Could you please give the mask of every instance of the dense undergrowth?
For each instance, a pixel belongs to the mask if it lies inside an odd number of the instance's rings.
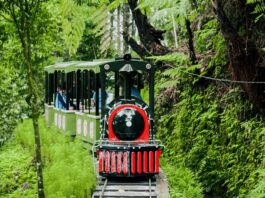
[[[20,74],[18,74],[18,72],[13,70],[9,68],[5,68],[5,67],[1,62],[0,65],[0,77],[1,81],[0,92],[0,105],[1,109],[0,120],[0,148],[4,143],[4,142],[8,140],[12,134],[12,132],[16,126],[19,120],[20,120],[26,117],[27,115],[28,107],[27,109],[26,103],[24,99],[25,94],[22,92],[24,91],[26,86],[25,85],[23,80],[21,81],[16,81],[16,80]]]
[[[170,163],[176,166],[184,166],[191,170],[202,185],[205,195],[211,197],[265,197],[264,189],[265,185],[263,160],[265,155],[265,118],[255,112],[252,106],[238,89],[230,89],[226,92],[219,91],[217,86],[212,84],[203,89],[194,87],[186,82],[180,94],[178,94],[178,100],[171,109],[160,106],[159,112],[160,112],[158,135],[165,145],[164,157],[170,159]]]
[[[171,163],[169,159],[162,158],[161,162],[161,166],[165,175],[166,175],[169,187],[170,193],[170,197],[173,198],[202,198],[203,196],[203,189],[201,185],[197,180],[195,176],[192,172],[192,171],[185,167],[180,165],[174,164]]]
[[[37,179],[34,165],[33,158],[28,151],[14,141],[12,141],[1,147],[0,154],[0,193],[0,197],[5,197],[9,196],[10,197],[34,197],[36,194],[36,181]]]
[[[92,160],[88,150],[84,149],[82,143],[77,140],[74,141],[61,134],[56,128],[47,128],[42,118],[40,121],[43,168],[45,193],[46,197],[91,197],[92,190],[95,185],[95,177]],[[37,197],[37,191],[36,174],[34,158],[34,143],[33,130],[31,120],[25,120],[15,129],[14,138],[1,148],[0,159],[0,197]]]

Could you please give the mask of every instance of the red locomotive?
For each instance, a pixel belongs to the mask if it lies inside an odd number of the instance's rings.
[[[95,145],[98,156],[98,167],[99,175],[107,177],[119,176],[120,177],[132,177],[143,176],[150,177],[159,173],[159,159],[163,147],[158,140],[155,139],[154,114],[154,84],[155,66],[138,59],[132,59],[129,55],[125,55],[124,58],[109,62],[100,66],[101,91],[97,97],[101,99],[101,136]],[[114,86],[115,96],[113,101],[108,104],[106,103],[107,93],[106,86]],[[148,101],[144,102],[137,92],[143,88],[143,76],[147,85],[144,90],[148,90]],[[110,85],[109,78],[114,73],[114,85]]]

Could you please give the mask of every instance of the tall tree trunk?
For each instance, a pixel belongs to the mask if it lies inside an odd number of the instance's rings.
[[[172,12],[172,17],[173,31],[174,38],[175,44],[175,48],[178,48],[178,39],[177,26],[175,20],[174,14]]]
[[[32,115],[32,119],[34,131],[35,147],[36,167],[37,171],[38,185],[38,194],[39,198],[45,198],[44,192],[43,181],[42,165],[41,152],[40,136],[39,131],[39,126],[38,122],[40,113],[39,111],[40,99],[38,92],[38,87],[34,79],[32,69],[32,62],[31,55],[32,57],[31,47],[32,43],[31,42],[31,37],[30,20],[26,15],[26,20],[27,22],[25,26],[25,30],[24,30],[26,38],[24,41],[24,45],[23,45],[25,64],[27,68],[27,73],[28,85],[30,92],[30,96],[27,101],[29,106],[31,107]],[[29,13],[29,8],[26,7],[26,13]]]
[[[257,38],[251,37],[253,31],[257,31],[259,27],[254,28],[255,24],[251,24],[250,15],[251,12],[248,7],[245,0],[236,0],[232,2],[223,0],[211,0],[223,35],[227,43],[229,55],[230,63],[229,67],[231,71],[234,80],[255,82],[256,81],[265,81],[265,66],[263,61],[265,57],[264,53],[257,47],[255,42]],[[264,113],[265,103],[265,88],[264,84],[259,84],[247,83],[245,84],[241,84],[242,89],[246,92],[249,97],[260,110]]]
[[[29,94],[26,98],[26,102],[27,102],[31,109],[31,113],[34,131],[35,149],[36,167],[37,171],[38,191],[38,198],[45,198],[43,183],[42,165],[41,154],[41,148],[40,141],[39,128],[38,121],[40,113],[39,108],[41,104],[39,94],[39,90],[38,85],[33,76],[32,57],[32,51],[31,49],[32,43],[31,39],[32,35],[32,29],[34,21],[36,21],[36,17],[40,7],[40,0],[33,1],[29,2],[29,0],[25,0],[18,3],[10,1],[6,3],[6,12],[11,15],[14,24],[17,30],[18,35],[23,49],[24,62],[27,76],[27,81]],[[33,72],[36,73],[37,69]]]
[[[126,4],[123,4],[123,34],[129,34],[130,18],[130,9],[128,5],[129,4],[124,3]],[[123,54],[128,53],[129,53],[129,47],[127,43],[125,42],[123,42]]]
[[[114,39],[114,31],[113,33],[114,29],[114,11],[110,11],[110,42],[112,46],[113,47],[114,47],[112,43],[113,43]]]
[[[118,55],[121,56],[121,6],[119,5],[117,9],[117,47]]]
[[[39,102],[38,95],[36,98],[36,93],[32,92],[33,95],[31,107],[32,109],[32,119],[34,131],[35,147],[36,164],[38,181],[38,192],[39,198],[43,198],[45,197],[44,193],[43,178],[42,168],[41,149],[40,138],[39,129],[39,125],[38,121],[39,117],[39,105],[38,107],[40,100]],[[32,80],[29,81],[33,81],[33,79],[32,75],[29,75],[28,78]],[[34,85],[29,85],[30,88],[35,85],[33,84]],[[34,87],[33,89],[35,89]]]
[[[191,26],[191,23],[189,19],[187,18],[186,17],[185,21],[188,37],[188,41],[189,53],[190,59],[192,64],[196,64],[197,59],[196,56],[194,47],[193,38],[193,33],[190,26]]]

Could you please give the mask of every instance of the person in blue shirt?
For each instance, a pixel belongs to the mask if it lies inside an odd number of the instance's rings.
[[[142,98],[140,94],[140,93],[137,88],[133,86],[131,90],[131,96],[133,96],[141,100],[142,100]]]
[[[131,81],[131,91],[130,95],[137,98],[138,99],[142,100],[142,98],[139,91],[135,86],[137,83],[137,79],[135,77],[129,78],[126,77],[126,74],[122,75],[119,79],[118,83],[120,84],[118,85],[122,87],[122,94],[125,95],[126,95],[125,90],[125,81],[128,81],[128,79],[131,79],[132,83]],[[131,75],[131,76],[135,76],[137,73],[138,72],[133,72]]]
[[[63,90],[62,86],[58,86],[56,96],[55,102],[55,106],[56,108],[66,110],[66,105],[67,107],[66,102],[66,96],[64,92],[64,88]]]
[[[99,88],[99,94],[98,98],[99,96],[98,101],[99,105],[99,109],[101,109],[101,103],[102,99],[101,88]],[[92,100],[94,106],[96,103],[96,92],[94,92],[93,95]],[[108,94],[109,93],[105,92],[106,96],[106,101],[108,97]]]

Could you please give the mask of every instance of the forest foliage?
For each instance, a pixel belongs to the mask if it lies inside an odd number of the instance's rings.
[[[203,190],[202,186],[197,179],[193,172],[189,169],[181,165],[174,163],[173,163],[165,157],[165,158],[162,159],[161,164],[162,167],[165,175],[166,175],[169,186],[170,192],[170,197],[175,198],[202,198],[203,196]]]
[[[216,98],[216,88],[212,86],[203,91],[195,91],[189,88],[180,94],[179,102],[174,106],[174,110],[170,114],[162,115],[159,120],[158,138],[162,139],[167,149],[164,151],[164,157],[170,159],[172,164],[181,164],[186,167],[195,172],[206,193],[211,196],[216,197],[222,195],[228,197],[243,197],[253,188],[257,181],[260,181],[258,170],[263,167],[262,165],[264,158],[264,137],[265,133],[264,117],[257,115],[251,115],[251,105],[243,100],[238,89],[231,90],[220,98]]]
[[[23,91],[25,90],[25,86],[23,81],[17,82],[15,82],[18,77],[19,73],[11,69],[5,68],[4,68],[0,66],[0,77],[1,81],[0,92],[1,93],[0,98],[0,106],[2,107],[1,111],[0,128],[0,146],[10,137],[18,121],[26,117],[27,117],[27,109],[26,104],[23,97]]]
[[[34,28],[34,36],[39,42],[33,42],[34,64],[42,71],[43,66],[54,62],[67,60],[87,60],[119,56],[128,51],[153,63],[159,68],[156,78],[157,137],[166,145],[163,157],[166,162],[163,166],[168,177],[171,188],[171,197],[200,197],[204,195],[211,197],[264,197],[265,181],[264,141],[265,130],[263,104],[264,100],[264,84],[239,84],[235,81],[264,81],[264,32],[265,0],[236,0],[232,1],[222,0],[169,0],[165,1],[153,0],[114,0],[110,1],[78,0],[62,1],[52,0],[44,2],[40,19]],[[30,116],[24,100],[26,93],[25,76],[18,70],[23,66],[22,47],[19,43],[14,26],[10,25],[8,14],[0,14],[0,76],[1,80],[0,91],[0,105],[2,110],[0,125],[0,145],[8,139],[19,120]],[[63,158],[73,152],[69,147],[76,143],[61,138],[56,135],[61,143],[66,141],[65,149],[61,144],[50,148],[43,145],[43,149],[45,166],[54,160],[54,164],[44,168],[44,174],[55,180],[55,172],[58,170],[62,178],[64,173],[60,171],[67,162]],[[18,141],[33,153],[31,135],[26,133],[17,135]],[[54,191],[56,187],[50,181],[44,180],[48,194]],[[23,164],[30,163],[30,156],[25,154],[20,169],[24,169]],[[14,154],[14,160],[18,160],[14,151],[10,150],[11,145],[2,148],[8,153]],[[38,83],[42,91],[43,76],[39,75]],[[65,187],[61,186],[61,191],[74,190],[71,186]],[[86,173],[78,172],[81,179],[85,180]],[[145,22],[145,31],[141,31],[141,22]],[[157,48],[167,53],[159,54]],[[9,193],[9,187],[1,185]],[[130,16],[125,17],[129,7]],[[74,177],[68,166],[70,177]],[[56,185],[60,186],[62,181],[57,181]],[[48,141],[45,136],[50,134],[45,134],[43,141]],[[125,48],[130,45],[129,51]],[[133,8],[135,2],[139,3]],[[137,15],[132,14],[138,10]],[[9,184],[15,189],[14,184]],[[6,161],[2,165],[10,163]],[[79,158],[83,157],[76,153]]]

